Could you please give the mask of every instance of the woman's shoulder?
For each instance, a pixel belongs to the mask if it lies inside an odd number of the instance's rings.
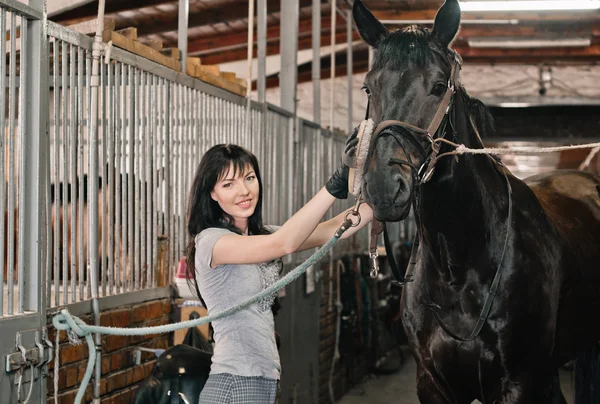
[[[234,234],[231,230],[223,228],[211,227],[203,230],[194,237],[195,241],[196,245],[197,245],[206,241],[215,239],[227,234]]]

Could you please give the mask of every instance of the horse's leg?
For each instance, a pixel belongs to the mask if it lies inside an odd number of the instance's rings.
[[[417,394],[421,404],[454,404],[450,400],[450,396],[446,396],[443,388],[434,378],[429,371],[420,369],[417,370]]]

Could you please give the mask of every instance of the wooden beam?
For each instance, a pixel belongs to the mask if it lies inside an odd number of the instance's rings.
[[[121,48],[158,63],[177,71],[181,71],[181,67],[180,62],[176,60],[163,55],[158,51],[135,40],[130,39],[116,32],[105,30],[103,34],[103,41],[106,42],[112,41],[113,46]]]
[[[246,47],[248,36],[247,31],[238,31],[226,35],[220,34],[202,37],[192,40],[188,43],[188,52],[191,54],[220,48],[231,47],[238,45]],[[312,19],[303,19],[299,21],[299,35],[312,32]],[[267,41],[275,39],[278,41],[280,34],[280,26],[276,25],[267,27]],[[321,32],[329,32],[331,17],[323,17],[321,24]],[[345,32],[345,20],[338,16],[336,21],[336,25],[341,32]],[[254,44],[256,47],[257,41],[255,38]]]
[[[98,1],[92,1],[84,5],[61,12],[55,14],[48,19],[58,23],[65,24],[71,23],[74,20],[81,21],[96,16],[98,12]],[[133,10],[145,7],[150,7],[166,3],[177,3],[177,0],[107,0],[105,6],[105,14],[111,14],[129,10]],[[55,0],[49,2],[48,9]]]
[[[207,64],[220,64],[247,59],[247,49],[244,47],[241,48],[224,52],[218,52],[202,55],[203,62]],[[303,36],[300,36],[298,42],[298,50],[312,49],[312,38],[309,32]],[[267,44],[267,56],[279,54],[280,44],[278,37]],[[336,35],[336,44],[346,43],[346,34],[344,29],[343,32],[338,32]],[[331,35],[321,35],[321,44],[329,44],[331,40]],[[358,32],[353,32],[353,42],[360,39]],[[257,57],[257,47],[254,45],[253,53],[253,57]]]
[[[94,17],[94,19],[79,23],[67,26],[69,28],[82,34],[89,35],[95,35],[98,23],[98,19]],[[115,22],[114,18],[105,17],[103,20],[103,29],[106,30],[111,30],[111,31],[115,29]]]
[[[247,2],[240,2],[235,0],[231,0],[227,2],[218,4],[218,8],[206,9],[196,13],[190,13],[189,18],[188,27],[191,28],[218,23],[225,23],[231,21],[246,19],[248,16],[248,11]],[[178,29],[177,14],[164,16],[165,23],[145,25],[139,28],[138,32],[140,36],[176,31]],[[267,9],[269,14],[275,13],[280,11],[280,4],[281,0],[267,0]],[[313,0],[300,0],[300,7],[310,6]],[[320,0],[324,3],[327,0]]]

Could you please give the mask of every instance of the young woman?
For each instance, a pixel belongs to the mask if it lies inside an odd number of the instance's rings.
[[[313,198],[281,227],[265,226],[262,222],[262,204],[263,190],[258,163],[255,156],[240,146],[220,144],[208,150],[198,166],[189,196],[188,231],[194,239],[188,248],[187,269],[196,291],[210,314],[221,312],[257,294],[277,281],[282,267],[281,256],[322,245],[328,241],[343,222],[346,211],[331,220],[320,223],[323,217],[336,199],[346,199],[348,194],[347,182],[348,167],[343,163],[326,184]],[[271,309],[275,295],[266,298],[235,314],[212,323],[215,346],[209,378],[200,396],[200,403],[218,404],[223,403],[275,403],[280,375],[280,362],[276,345],[273,315]],[[346,231],[342,238],[347,238],[372,220],[372,211],[366,204],[360,207],[361,224]],[[357,140],[354,133],[346,143],[346,157],[354,154]]]

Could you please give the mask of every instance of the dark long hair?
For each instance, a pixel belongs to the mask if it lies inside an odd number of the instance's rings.
[[[248,219],[248,234],[258,235],[271,233],[262,223],[262,209],[263,187],[257,158],[250,152],[242,147],[234,144],[219,144],[209,149],[202,158],[196,170],[195,176],[190,190],[188,202],[187,223],[188,232],[191,238],[186,251],[186,272],[188,284],[203,304],[207,306],[201,296],[197,282],[194,262],[195,256],[195,236],[207,228],[224,228],[236,233],[241,234],[240,230],[233,225],[233,218],[221,209],[218,203],[211,198],[211,194],[216,184],[228,171],[233,163],[233,177],[239,172],[243,172],[246,166],[251,166],[254,172],[259,185],[259,192],[258,201],[253,213]]]

